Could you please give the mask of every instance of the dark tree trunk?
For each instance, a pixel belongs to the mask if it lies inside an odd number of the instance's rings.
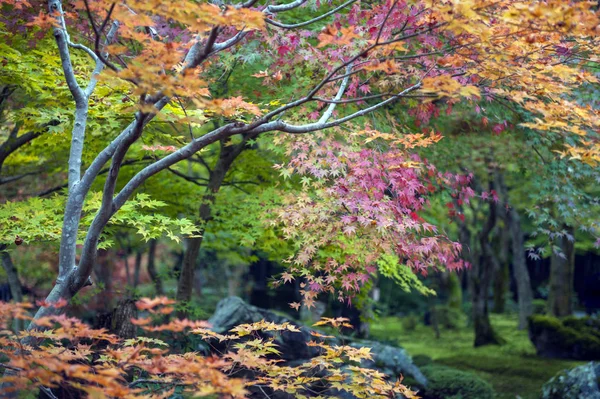
[[[557,239],[557,244],[560,249],[560,254],[553,253],[551,258],[550,267],[550,286],[548,298],[548,313],[557,317],[565,317],[572,313],[573,284],[574,274],[574,258],[575,254],[574,241],[568,239],[566,235]],[[565,229],[570,236],[573,237],[574,232],[572,227],[566,227]]]
[[[162,281],[156,269],[156,251],[157,241],[153,238],[149,243],[148,256],[148,260],[147,267],[148,273],[153,282],[155,287],[156,295],[160,296],[164,295],[164,291]]]
[[[494,256],[489,241],[489,236],[480,235],[480,241],[483,249],[480,259],[473,271],[473,276],[474,280],[473,285],[474,289],[473,306],[473,316],[475,332],[475,337],[474,346],[476,347],[493,344],[497,345],[503,343],[503,340],[497,335],[493,329],[489,318],[488,301],[488,295],[494,268],[499,268],[495,265],[497,261]],[[495,206],[490,206],[490,208],[495,208]]]
[[[497,205],[489,201],[487,208],[487,214],[484,224],[472,243],[470,231],[464,222],[460,222],[460,240],[463,246],[463,256],[472,264],[469,273],[470,280],[469,284],[472,300],[472,317],[475,333],[474,347],[492,344],[500,344],[504,341],[495,333],[490,322],[488,306],[488,296],[494,269],[494,264],[497,260],[494,255],[490,243],[490,235],[497,221]],[[489,181],[489,191],[494,190],[494,181]]]
[[[505,312],[506,294],[508,290],[509,276],[509,265],[510,243],[510,234],[508,226],[505,226],[502,230],[499,251],[495,265],[496,267],[494,271],[493,286],[494,303],[492,311],[495,313],[501,314]]]
[[[524,242],[524,235],[521,226],[519,214],[516,209],[511,208],[508,213],[510,230],[511,234],[512,249],[513,271],[517,286],[518,303],[519,311],[519,323],[518,328],[522,329],[526,328],[528,319],[533,313],[533,295],[529,273],[526,261],[526,252]]]
[[[119,302],[112,315],[111,326],[110,331],[119,337],[125,339],[133,338],[137,336],[137,327],[131,321],[132,318],[137,318],[137,309],[135,305],[135,300],[128,298]]]
[[[19,279],[17,270],[11,258],[9,253],[3,250],[6,246],[0,246],[0,257],[2,258],[2,262],[3,268],[7,276],[8,283],[11,295],[14,302],[23,302],[23,288],[21,284]],[[13,327],[17,332],[25,329],[25,320],[15,319]]]
[[[133,287],[137,287],[139,284],[142,261],[142,258],[143,254],[142,250],[138,250],[137,252],[136,250],[136,255],[134,272],[133,283]]]
[[[521,226],[520,216],[517,210],[513,207],[509,207],[505,210],[498,211],[509,229],[512,258],[513,274],[517,287],[517,291],[519,314],[519,323],[518,328],[522,329],[526,328],[528,319],[533,313],[533,295],[530,277],[526,261],[525,239]],[[503,200],[506,204],[510,204],[508,190],[501,173],[497,173],[497,185]]]
[[[23,289],[19,279],[17,269],[13,263],[9,253],[4,250],[6,246],[0,246],[0,254],[2,261],[3,268],[6,273],[11,295],[15,302],[23,302]]]
[[[197,259],[202,244],[203,236],[207,224],[211,219],[211,213],[215,198],[223,183],[226,175],[237,156],[242,152],[246,144],[246,140],[236,145],[228,145],[224,142],[220,142],[220,150],[219,157],[214,168],[210,173],[209,177],[209,181],[199,209],[200,233],[200,237],[190,238],[186,240],[186,244],[183,262],[179,277],[176,296],[176,299],[181,302],[189,302],[191,298]]]

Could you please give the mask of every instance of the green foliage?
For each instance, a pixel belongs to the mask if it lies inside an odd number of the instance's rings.
[[[457,274],[453,273],[449,273],[447,282],[448,298],[447,303],[448,307],[455,309],[462,309],[463,295],[460,280]]]
[[[435,291],[425,286],[415,273],[408,267],[400,263],[397,256],[386,254],[381,257],[377,262],[379,272],[384,276],[394,280],[400,287],[404,291],[409,292],[413,289],[423,295],[435,295]]]
[[[446,329],[457,329],[466,326],[466,315],[462,311],[460,307],[458,308],[447,305],[437,306],[436,309],[439,324]]]
[[[413,314],[409,314],[411,315],[406,316],[401,319],[402,321],[402,328],[406,331],[414,331],[417,327],[419,323],[419,317]]]
[[[64,197],[56,195],[50,198],[32,197],[26,200],[17,202],[10,202],[0,205],[0,243],[11,244],[15,241],[17,236],[23,240],[23,244],[42,241],[47,242],[58,243],[61,234],[64,202]],[[166,203],[151,199],[148,195],[140,193],[133,199],[127,202],[111,220],[109,227],[124,227],[132,229],[146,241],[165,235],[175,241],[180,241],[179,235],[191,236],[198,233],[198,227],[188,219],[170,218],[154,211],[159,208],[164,207]],[[93,193],[84,206],[85,215],[82,220],[79,241],[83,240],[86,229],[92,222],[101,204],[101,193]],[[109,239],[105,238],[101,244],[100,248],[106,248],[112,243]]]
[[[431,364],[420,369],[427,378],[428,382],[427,386],[422,392],[425,399],[492,399],[494,396],[494,391],[491,385],[476,375],[475,374],[439,365]]]
[[[546,313],[547,309],[547,301],[543,299],[534,299],[532,302],[533,310],[533,314],[535,314],[542,315]]]
[[[412,358],[413,362],[416,366],[421,367],[429,365],[433,362],[433,359],[429,356],[421,354],[417,354],[419,355],[412,356]]]

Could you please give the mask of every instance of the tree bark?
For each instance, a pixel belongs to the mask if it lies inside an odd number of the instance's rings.
[[[472,298],[472,317],[475,333],[474,346],[477,347],[492,344],[500,344],[504,342],[495,332],[492,327],[489,317],[488,302],[488,297],[491,281],[493,274],[495,258],[490,243],[490,235],[497,221],[497,208],[496,204],[490,202],[487,208],[487,216],[481,229],[476,236],[476,240],[472,243],[471,234],[465,223],[461,221],[459,234],[465,258],[471,263],[471,267],[469,271],[470,283],[469,285]],[[489,191],[494,190],[494,181],[489,181]],[[464,252],[471,249],[468,255]]]
[[[19,279],[17,270],[11,258],[9,253],[5,251],[6,246],[2,245],[0,247],[0,255],[2,259],[2,264],[7,277],[8,282],[12,298],[16,302],[23,302],[22,287]]]
[[[527,327],[528,318],[533,314],[533,295],[530,277],[526,261],[525,239],[521,226],[521,222],[519,212],[513,207],[509,207],[505,210],[498,210],[508,228],[510,236],[512,257],[513,275],[517,285],[517,291],[519,314],[519,321],[518,328],[523,329]],[[508,189],[504,181],[502,173],[496,173],[497,182],[497,186],[503,200],[506,204],[510,204]]]
[[[548,299],[548,310],[549,314],[557,317],[564,317],[572,314],[572,305],[574,277],[574,258],[575,254],[574,241],[569,240],[566,235],[557,239],[557,243],[561,252],[560,254],[553,253],[551,258],[550,267],[550,287]],[[565,229],[572,238],[574,232],[572,227],[566,227]]]
[[[143,254],[142,250],[137,250],[136,253],[135,264],[133,282],[133,286],[134,288],[138,286],[139,284],[142,261],[142,258]]]
[[[164,295],[164,291],[162,281],[156,269],[156,252],[157,240],[152,238],[149,243],[147,269],[150,276],[154,284],[157,297]]]
[[[135,338],[137,335],[137,326],[132,323],[130,319],[137,318],[138,314],[134,299],[127,298],[119,302],[112,315],[111,326],[110,331],[119,337],[124,339]]]
[[[515,208],[511,208],[508,212],[508,219],[511,236],[513,271],[517,285],[517,289],[519,313],[519,323],[518,328],[523,329],[527,327],[528,318],[533,314],[533,295],[529,273],[527,266],[525,253],[524,236],[521,226],[519,213]]]
[[[210,171],[208,184],[199,209],[200,237],[186,239],[186,243],[183,262],[179,277],[176,296],[177,301],[184,302],[189,302],[191,298],[197,259],[202,244],[204,232],[207,224],[211,219],[212,208],[217,194],[223,183],[226,175],[237,156],[242,152],[246,144],[246,140],[236,145],[228,145],[223,141],[220,142],[220,148],[219,157],[213,170]]]
[[[508,290],[509,276],[509,264],[510,242],[510,234],[508,226],[504,226],[501,232],[500,246],[498,250],[497,262],[495,262],[495,266],[493,282],[493,288],[494,302],[492,312],[494,313],[501,314],[505,312],[506,294]]]

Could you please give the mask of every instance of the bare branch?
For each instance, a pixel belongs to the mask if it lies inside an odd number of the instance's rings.
[[[55,15],[58,25],[53,28],[53,33],[58,46],[63,71],[67,85],[77,105],[85,102],[85,94],[77,82],[72,64],[68,46],[69,38],[64,19],[62,5],[60,0],[49,0],[48,4],[50,15]]]
[[[21,179],[28,176],[34,175],[37,173],[33,172],[29,172],[29,173],[22,174],[5,177],[0,177],[0,185],[7,184]]]
[[[296,134],[302,134],[337,126],[354,119],[374,111],[401,98],[405,95],[421,87],[422,83],[419,81],[418,83],[387,99],[374,105],[341,118],[327,123],[318,122],[302,125],[292,125],[280,120],[266,123],[252,130],[251,133],[262,133],[270,131],[279,131]]]
[[[275,13],[287,11],[298,7],[306,3],[308,1],[306,0],[296,0],[294,1],[286,4],[276,5],[269,5],[265,10],[266,13]]]
[[[118,71],[117,67],[107,60],[100,50],[100,41],[105,28],[114,10],[116,3],[112,3],[110,7],[104,20],[99,28],[97,27],[90,9],[89,5],[88,0],[83,0],[90,23],[94,31],[95,36],[94,47],[94,51],[96,55],[100,60],[104,64],[114,71]]]
[[[141,184],[150,177],[182,160],[187,159],[201,149],[221,139],[231,136],[235,124],[231,123],[216,129],[196,139],[192,142],[154,163],[146,167],[136,174],[123,188],[115,198],[114,203],[117,211]]]
[[[213,49],[210,53],[209,56],[218,52],[222,51],[231,47],[240,42],[249,32],[244,30],[241,30],[241,31],[231,38],[223,42],[213,44]]]
[[[336,107],[337,103],[333,102],[328,107],[328,108],[321,117],[317,123],[326,123],[329,119],[333,113]],[[343,95],[345,91],[349,81],[349,76],[347,76],[342,82],[336,96],[334,97],[334,101],[339,101]],[[352,70],[353,64],[349,64],[346,70],[347,74]]]
[[[193,45],[186,56],[184,61],[185,69],[190,69],[194,68],[202,63],[211,53],[214,45],[218,36],[219,31],[219,27],[214,27],[210,32],[207,40],[205,45],[203,46],[199,40]]]
[[[293,24],[285,24],[274,21],[270,19],[265,20],[267,23],[283,29],[293,29],[303,27],[315,23],[332,15],[350,5],[356,2],[358,0],[350,0],[333,9],[310,20],[304,22]],[[297,1],[301,1],[303,0],[299,0]],[[307,0],[302,1],[304,2]]]
[[[97,82],[97,76],[101,73],[104,68],[105,64],[100,58],[96,57],[96,66],[93,72],[87,87],[85,93],[87,97],[91,96],[96,86]],[[114,21],[107,35],[106,39],[105,44],[110,44],[114,38],[118,29],[119,25],[118,21]],[[104,54],[104,60],[109,54]]]

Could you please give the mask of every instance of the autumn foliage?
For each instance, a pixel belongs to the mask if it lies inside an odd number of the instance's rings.
[[[281,332],[299,333],[298,327],[288,323],[279,324],[264,322],[238,325],[225,335],[212,332],[207,322],[174,319],[166,324],[157,321],[171,312],[174,301],[163,298],[141,299],[135,305],[148,316],[131,320],[146,334],[130,339],[121,339],[103,329],[93,329],[77,319],[63,315],[37,319],[34,323],[43,330],[34,329],[15,334],[9,328],[9,322],[15,319],[31,319],[27,314],[28,304],[0,303],[0,351],[3,367],[11,372],[0,378],[0,382],[8,383],[6,392],[37,389],[52,389],[65,395],[80,395],[96,398],[166,398],[176,392],[202,397],[217,395],[224,398],[242,398],[250,395],[283,392],[299,398],[345,391],[359,398],[386,398],[402,392],[408,398],[417,397],[401,383],[401,376],[386,376],[377,371],[360,367],[361,360],[371,359],[369,349],[327,344],[328,336],[314,331],[313,338],[308,345],[319,349],[319,355],[303,363],[293,366],[280,364],[276,335]],[[226,348],[221,353],[210,355],[172,350],[161,336],[176,337],[181,334],[196,335],[208,343],[217,342]],[[315,325],[337,328],[347,324],[345,319],[325,319]],[[23,339],[32,344],[22,344]]]
[[[198,334],[201,338],[231,341],[231,350],[216,357],[170,352],[165,342],[153,336],[124,341],[63,315],[64,307],[90,280],[98,249],[111,245],[104,229],[116,221],[135,227],[144,239],[198,235],[199,227],[173,218],[122,214],[165,204],[151,201],[142,191],[146,181],[216,144],[241,151],[257,142],[277,149],[287,159],[276,167],[283,178],[297,178],[302,188],[269,207],[261,216],[293,249],[287,272],[277,278],[276,285],[300,278],[304,302],[310,306],[319,294],[335,293],[340,300],[352,300],[379,272],[400,278],[400,270],[422,273],[463,267],[459,247],[423,215],[434,194],[450,196],[449,216],[465,219],[452,204],[467,204],[474,195],[469,174],[448,174],[414,153],[416,148],[434,145],[442,136],[429,128],[429,121],[462,105],[471,106],[499,135],[510,123],[486,112],[486,104],[495,101],[533,119],[520,125],[556,143],[554,153],[595,166],[600,160],[599,111],[574,99],[576,91],[599,80],[586,68],[599,62],[597,3],[586,1],[445,0],[433,2],[409,0],[359,1],[234,2],[134,0],[125,2],[77,0],[72,2],[1,0],[0,32],[8,32],[0,58],[14,80],[38,67],[33,59],[29,71],[20,69],[19,51],[11,47],[29,28],[37,32],[32,47],[53,35],[52,67],[61,72],[60,80],[44,75],[44,84],[29,90],[46,92],[44,113],[34,108],[11,113],[10,128],[1,130],[12,141],[31,132],[29,141],[41,135],[62,134],[70,155],[60,171],[66,180],[64,196],[53,197],[50,211],[33,199],[22,202],[44,210],[29,220],[21,214],[3,225],[0,245],[7,246],[43,239],[59,243],[58,279],[27,330],[14,336],[7,328],[9,318],[25,318],[24,305],[0,305],[4,328],[0,349],[7,359],[5,380],[16,390],[38,387],[59,387],[86,392],[92,397],[165,396],[179,389],[197,394],[237,397],[263,389],[278,390],[300,396],[318,386],[349,391],[359,397],[389,397],[396,393],[411,394],[404,386],[375,372],[359,368],[359,361],[370,356],[366,350],[332,346],[315,339],[322,355],[296,367],[280,366],[273,340],[261,338],[259,331],[294,331],[294,326],[263,323],[239,327],[226,337],[212,333],[203,322],[180,320],[153,324],[171,311],[169,300],[140,300],[137,308],[150,314],[134,323],[149,333]],[[232,69],[232,59],[250,65],[260,59],[262,70],[243,69],[235,87],[222,93],[224,72]],[[147,161],[130,176],[121,172],[129,157]],[[384,124],[381,132],[363,118],[376,114]],[[391,116],[401,106],[408,116],[400,124]],[[262,90],[249,90],[242,82],[251,81]],[[10,203],[3,207],[3,216],[12,212]],[[495,193],[477,193],[485,200]],[[30,229],[33,219],[41,228]]]

